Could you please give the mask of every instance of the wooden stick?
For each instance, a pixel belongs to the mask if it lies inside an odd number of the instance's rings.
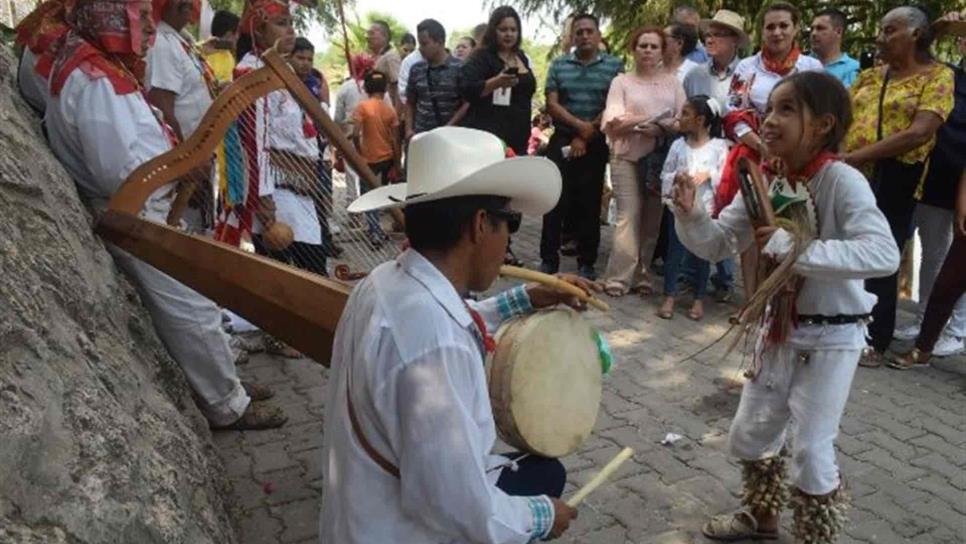
[[[588,483],[577,491],[566,503],[569,507],[576,507],[592,492],[603,483],[626,461],[633,455],[634,451],[632,448],[626,447],[616,456]]]
[[[555,276],[519,267],[504,265],[500,270],[501,275],[518,279],[540,283],[565,293],[573,295],[592,306],[602,311],[609,311],[610,307],[607,303],[594,296],[589,294],[582,289]]]

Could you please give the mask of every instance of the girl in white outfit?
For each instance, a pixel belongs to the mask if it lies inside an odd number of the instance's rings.
[[[713,518],[702,530],[710,539],[777,539],[780,515],[787,498],[783,448],[790,433],[792,497],[796,543],[826,544],[835,542],[843,526],[846,502],[833,445],[866,335],[866,322],[877,297],[865,291],[863,280],[892,274],[899,265],[899,252],[867,181],[859,171],[837,160],[834,154],[852,118],[848,93],[837,79],[822,72],[802,72],[779,82],[770,95],[761,135],[775,174],[766,177],[778,225],[753,228],[743,198],[737,198],[714,221],[696,201],[693,183],[675,183],[674,197],[677,234],[687,248],[703,258],[714,261],[739,252],[756,242],[765,258],[777,263],[790,258],[792,275],[770,300],[758,324],[753,366],[729,434],[730,452],[741,460],[744,470],[743,511]]]
[[[676,179],[694,184],[698,194],[699,204],[709,213],[713,212],[714,196],[729,149],[727,141],[721,137],[721,105],[715,100],[702,94],[687,99],[678,118],[679,128],[683,136],[671,145],[661,173],[662,191],[667,204]],[[686,259],[693,259],[695,271],[695,297],[689,316],[692,320],[701,320],[704,314],[703,299],[706,292],[710,268],[708,261],[694,257],[682,244],[674,232],[672,216],[672,227],[668,232],[668,248],[665,262],[664,289],[665,300],[658,312],[659,317],[670,320],[673,316],[674,304],[677,293],[679,273]]]

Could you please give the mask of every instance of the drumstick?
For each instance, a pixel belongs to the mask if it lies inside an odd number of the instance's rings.
[[[602,311],[610,311],[609,305],[595,296],[589,294],[582,289],[555,276],[519,267],[503,265],[500,270],[501,275],[518,279],[540,283],[565,293],[570,294]]]
[[[566,503],[569,507],[576,507],[592,492],[603,483],[627,460],[633,455],[634,451],[632,448],[626,447],[616,456],[588,483],[577,491]]]

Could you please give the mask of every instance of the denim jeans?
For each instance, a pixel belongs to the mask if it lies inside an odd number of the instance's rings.
[[[678,289],[678,279],[686,260],[694,264],[694,281],[695,299],[701,299],[706,295],[710,266],[709,262],[697,257],[687,250],[676,234],[673,216],[667,231],[668,241],[667,257],[664,270],[664,296],[676,296]]]

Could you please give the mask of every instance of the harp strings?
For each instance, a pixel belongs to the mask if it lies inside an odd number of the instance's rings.
[[[357,275],[366,273],[399,253],[399,246],[387,235],[392,219],[384,214],[349,215],[345,208],[359,193],[358,176],[334,172],[329,168],[332,145],[304,134],[302,126],[290,126],[272,118],[270,94],[253,100],[230,102],[219,114],[233,119],[211,156],[181,180],[194,184],[195,192],[182,218],[190,231],[214,237],[227,243],[239,243],[246,248],[313,273],[333,275],[336,269]],[[292,226],[296,242],[282,250],[270,250],[264,242],[264,228],[257,212],[259,186],[275,188],[270,197],[275,209],[275,220]],[[279,149],[281,140],[293,141],[299,138],[305,139],[294,149]]]

